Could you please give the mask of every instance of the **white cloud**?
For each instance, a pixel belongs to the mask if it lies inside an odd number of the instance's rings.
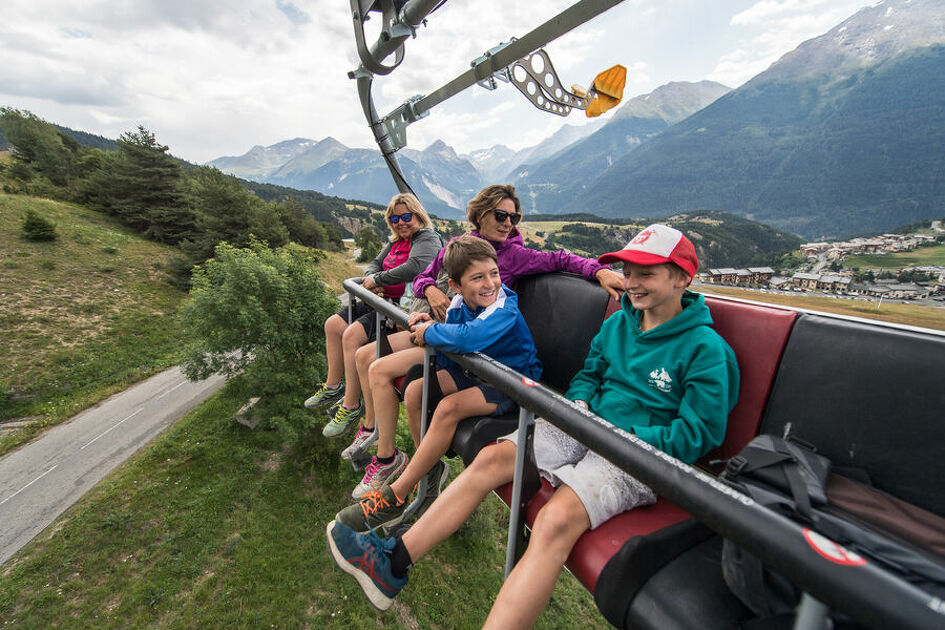
[[[373,139],[362,114],[354,83],[345,74],[358,66],[348,6],[341,0],[202,0],[87,0],[79,4],[52,0],[2,0],[0,8],[0,104],[29,109],[47,120],[114,138],[142,123],[177,155],[198,162],[299,136],[320,139],[330,135],[349,146],[374,147]],[[711,4],[696,0],[627,0],[609,12],[546,46],[563,84],[587,84],[595,74],[617,62],[629,67],[628,95],[647,92],[668,81],[710,78],[735,86],[805,40],[827,30],[859,7],[852,0],[717,0]],[[572,4],[573,0],[526,2],[453,0],[434,13],[406,45],[406,60],[394,74],[374,80],[378,113],[386,114],[413,94],[427,94],[468,69],[470,61],[513,36],[520,37]],[[564,124],[583,124],[579,111],[566,120],[539,112],[510,85],[502,84],[494,93],[475,87],[435,109],[432,115],[409,128],[410,147],[420,148],[439,138],[463,152],[500,143],[519,148],[535,144]],[[369,23],[372,42],[381,21],[378,16]]]
[[[804,41],[822,34],[848,17],[862,6],[862,0],[763,0],[732,16],[730,23],[733,27],[743,30],[744,36],[738,40],[735,49],[721,56],[708,78],[735,87],[743,83],[769,66]]]

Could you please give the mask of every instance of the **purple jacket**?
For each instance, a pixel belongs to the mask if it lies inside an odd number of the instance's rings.
[[[498,265],[501,281],[507,286],[513,286],[519,277],[557,271],[567,271],[594,280],[597,272],[606,267],[595,260],[581,257],[564,251],[544,252],[524,247],[524,241],[517,228],[513,228],[511,234],[505,241],[500,243],[489,241],[496,249]],[[413,285],[414,295],[419,297],[424,296],[426,288],[434,284],[443,264],[444,247],[439,252],[430,265],[416,276]],[[470,231],[471,236],[482,238],[478,231]]]

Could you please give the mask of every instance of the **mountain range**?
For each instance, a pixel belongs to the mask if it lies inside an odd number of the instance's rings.
[[[431,211],[451,219],[460,216],[466,200],[482,185],[502,180],[515,183],[529,212],[586,212],[613,217],[665,217],[683,212],[716,210],[737,214],[811,238],[840,237],[887,230],[902,224],[941,216],[945,201],[945,53],[945,0],[886,0],[863,9],[821,36],[805,42],[735,91],[713,82],[669,83],[646,95],[627,100],[605,123],[565,128],[539,145],[518,152],[500,144],[462,156],[439,140],[422,151],[404,149],[397,155],[408,180]],[[242,157],[216,159],[210,164],[245,178],[383,203],[396,191],[377,150],[349,149],[330,137],[320,141],[300,139],[253,149]]]
[[[824,35],[805,42],[762,73],[620,159],[591,180],[581,201],[602,216],[665,216],[691,210],[724,210],[813,238],[881,232],[906,223],[941,216],[945,207],[945,38],[945,0],[889,0],[861,10]],[[575,204],[575,197],[560,196],[553,205]]]
[[[597,120],[587,125],[565,125],[541,143],[517,151],[500,144],[461,156],[440,140],[422,150],[404,149],[398,153],[398,161],[413,189],[429,210],[446,218],[461,218],[467,201],[483,186],[497,182],[521,183],[522,177],[532,171],[532,165],[543,165],[553,158],[589,141],[579,158],[600,170],[599,161],[621,156],[662,130],[700,109],[729,89],[719,84],[706,81],[698,83],[671,83],[647,95],[628,100],[608,121]],[[349,148],[332,137],[321,140],[298,138],[267,146],[255,146],[244,155],[217,158],[208,163],[223,171],[246,179],[302,189],[309,189],[336,196],[385,203],[397,192],[379,152],[372,149]],[[551,177],[561,170],[567,171],[570,163],[552,162],[547,171],[537,170],[543,177]]]

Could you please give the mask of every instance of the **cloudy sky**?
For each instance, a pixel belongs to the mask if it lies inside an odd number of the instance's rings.
[[[30,111],[51,122],[113,138],[142,124],[176,155],[199,164],[220,156],[242,154],[255,144],[267,145],[295,137],[321,139],[331,135],[350,147],[374,147],[373,139],[363,119],[354,84],[345,75],[358,65],[348,4],[345,0],[97,0],[1,0],[0,5],[0,104]],[[618,62],[629,68],[626,97],[644,94],[669,81],[714,80],[735,88],[805,40],[821,34],[872,1],[860,0],[628,0],[546,47],[564,85],[587,84],[596,73]],[[392,74],[374,81],[378,113],[386,114],[412,95],[429,93],[469,68],[469,62],[500,42],[523,35],[568,6],[573,0],[449,0],[407,44],[405,62]],[[493,93],[476,86],[435,109],[429,117],[408,127],[409,147],[423,148],[439,137],[462,153],[502,143],[517,149],[535,144],[563,125],[586,122],[580,111],[565,119],[539,112],[510,85],[503,84]]]

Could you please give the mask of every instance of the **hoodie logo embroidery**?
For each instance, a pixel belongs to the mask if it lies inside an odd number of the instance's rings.
[[[659,368],[650,372],[648,382],[650,386],[658,389],[662,392],[667,393],[671,391],[673,380],[670,375],[666,372],[665,368]]]

